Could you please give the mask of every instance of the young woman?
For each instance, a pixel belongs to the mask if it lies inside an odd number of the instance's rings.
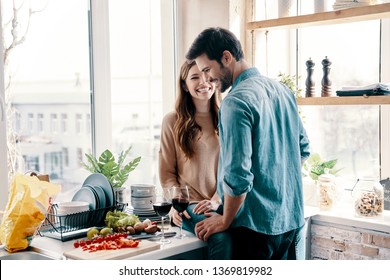
[[[159,166],[160,182],[163,188],[187,185],[190,193],[190,205],[181,217],[177,211],[172,210],[171,216],[173,223],[179,226],[183,223],[183,228],[194,233],[195,224],[205,218],[204,213],[217,210],[221,202],[216,192],[216,180],[219,152],[218,125],[218,114],[220,95],[216,89],[216,84],[206,80],[194,62],[186,62],[181,66],[179,81],[179,90],[176,102],[175,111],[168,113],[164,118],[162,124],[161,138],[159,156]],[[230,259],[231,255],[230,236],[227,232],[221,232],[208,239],[209,259]]]

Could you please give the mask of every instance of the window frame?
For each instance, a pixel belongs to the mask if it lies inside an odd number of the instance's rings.
[[[380,145],[379,157],[380,161],[380,179],[384,179],[390,177],[390,110],[390,105],[378,105],[380,110],[380,133],[379,137]],[[381,30],[380,61],[378,61],[380,68],[380,82],[390,82],[390,64],[385,62],[390,61],[390,38],[388,35],[390,32],[390,18],[384,18],[380,20],[381,22]],[[254,65],[256,60],[256,42],[257,44],[256,32],[246,31],[249,44],[246,45],[246,52],[250,55],[246,57],[250,63]],[[252,22],[255,16],[255,6],[253,2],[254,0],[250,0],[251,4],[246,6],[248,12],[246,15],[246,22]],[[293,64],[297,61],[291,60],[288,69],[295,69],[298,67]],[[296,33],[298,29],[289,29],[290,39],[295,40],[291,34]],[[299,47],[296,47],[293,52],[298,52]],[[293,45],[298,43],[294,43]]]

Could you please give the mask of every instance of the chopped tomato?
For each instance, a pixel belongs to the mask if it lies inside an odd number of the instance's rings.
[[[124,248],[133,248],[138,247],[139,243],[139,241],[130,239],[127,239],[127,234],[125,235],[119,235],[115,236],[111,236],[111,238],[103,238],[99,237],[89,241],[83,240],[77,241],[73,244],[75,248],[81,247],[83,251],[94,252],[102,250],[114,250]]]

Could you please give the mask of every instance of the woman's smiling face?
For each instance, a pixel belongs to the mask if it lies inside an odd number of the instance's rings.
[[[193,99],[202,100],[208,100],[212,97],[215,92],[216,88],[216,84],[205,80],[205,78],[201,71],[198,68],[196,64],[194,64],[189,71],[188,75],[185,81],[187,88],[187,89],[190,93]]]

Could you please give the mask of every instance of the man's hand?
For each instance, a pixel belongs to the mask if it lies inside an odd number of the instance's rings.
[[[207,241],[210,236],[215,233],[224,231],[229,227],[223,224],[223,216],[216,213],[210,212],[205,213],[205,216],[209,217],[207,218],[202,221],[197,223],[195,227],[195,232],[197,236],[200,240]]]
[[[225,202],[224,206],[223,215],[217,214],[213,212],[209,212],[203,213],[207,218],[200,222],[196,224],[195,228],[195,232],[197,236],[200,240],[207,241],[212,234],[224,231],[228,229],[240,208],[246,197],[246,193],[239,196],[230,196],[225,194]]]

